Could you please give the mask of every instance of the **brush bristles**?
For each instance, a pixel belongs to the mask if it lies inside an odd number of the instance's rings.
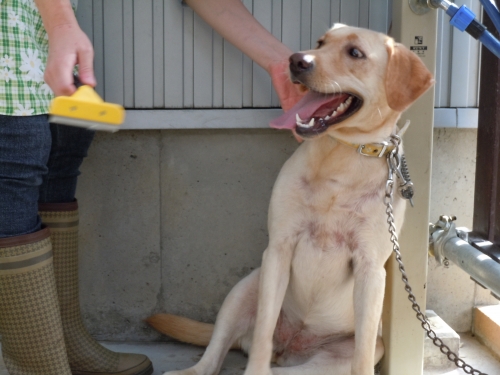
[[[120,125],[116,125],[106,124],[92,121],[77,119],[68,117],[49,115],[49,123],[54,123],[71,126],[86,128],[90,130],[99,130],[111,132],[115,132],[120,129]]]

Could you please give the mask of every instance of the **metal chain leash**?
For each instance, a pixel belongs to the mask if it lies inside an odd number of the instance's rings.
[[[384,202],[386,206],[387,222],[389,226],[390,239],[393,245],[393,251],[395,254],[395,258],[399,265],[399,269],[402,275],[402,279],[405,285],[405,289],[408,294],[408,298],[412,304],[412,308],[416,313],[416,317],[421,323],[422,328],[426,331],[427,336],[432,340],[434,345],[438,347],[443,354],[458,367],[468,374],[479,375],[488,375],[476,369],[466,363],[443,342],[432,329],[429,321],[425,314],[423,314],[410,285],[402,259],[396,229],[394,222],[393,207],[394,188],[395,182],[394,177],[395,173],[402,180],[402,184],[399,187],[404,198],[409,199],[404,196],[403,191],[404,187],[411,183],[409,179],[409,175],[401,177],[401,155],[399,155],[399,147],[402,139],[396,135],[391,135],[391,141],[395,147],[387,156],[388,169],[389,171],[386,187]]]

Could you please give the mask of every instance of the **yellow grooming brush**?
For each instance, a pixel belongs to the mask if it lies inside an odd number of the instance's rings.
[[[125,111],[123,107],[117,104],[109,103],[104,102],[101,97],[97,94],[93,88],[87,85],[83,85],[75,75],[75,85],[78,89],[72,96],[60,96],[55,98],[52,102],[49,111],[49,122],[66,125],[82,127],[94,130],[102,130],[112,132],[117,132],[124,120],[125,115]]]

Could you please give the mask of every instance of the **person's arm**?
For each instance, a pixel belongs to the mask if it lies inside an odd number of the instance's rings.
[[[75,90],[73,72],[75,65],[78,64],[79,77],[81,82],[91,86],[95,86],[96,82],[93,69],[93,48],[91,43],[86,35],[80,28],[77,21],[69,0],[34,0],[39,11],[49,38],[49,50],[48,59],[44,75],[45,82],[49,85],[56,95],[71,95]]]
[[[303,95],[289,79],[288,68],[288,58],[293,52],[278,40],[261,25],[246,8],[240,0],[186,0],[184,1],[223,37],[238,48],[269,73],[284,110],[291,108]]]

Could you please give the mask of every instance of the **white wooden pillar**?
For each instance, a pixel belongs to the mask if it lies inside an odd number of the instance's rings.
[[[413,105],[401,118],[401,124],[407,119],[411,120],[411,125],[404,137],[404,145],[411,177],[415,185],[414,208],[408,207],[400,241],[402,257],[413,291],[424,313],[425,312],[427,265],[428,231],[430,198],[431,168],[433,124],[434,90],[430,90]],[[383,316],[383,337],[386,350],[382,366],[382,375],[423,375],[423,350],[424,332],[412,309],[395,259],[392,255],[387,265],[387,282]],[[407,0],[393,0],[392,34],[397,41],[414,50],[422,59],[431,72],[435,72],[436,56],[437,11],[433,10],[423,15],[417,15],[411,11]]]

